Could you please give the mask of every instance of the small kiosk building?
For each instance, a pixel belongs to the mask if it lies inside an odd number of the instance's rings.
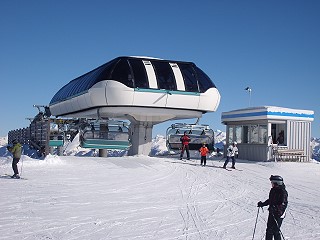
[[[226,131],[227,137],[226,142],[227,146],[234,142],[238,142],[239,158],[256,161],[264,161],[289,159],[303,161],[309,161],[311,154],[310,146],[311,132],[311,123],[314,118],[314,112],[309,110],[302,110],[278,107],[274,106],[264,106],[260,107],[254,107],[230,111],[228,112],[223,112],[221,117],[222,123],[226,125]]]

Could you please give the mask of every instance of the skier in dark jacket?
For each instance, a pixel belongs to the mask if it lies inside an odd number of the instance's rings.
[[[187,156],[187,160],[190,160],[190,156],[189,147],[190,138],[187,134],[186,131],[185,131],[183,136],[180,138],[181,144],[182,142],[182,147],[180,155],[180,159],[181,161],[184,154],[185,149],[186,150]]]
[[[275,175],[271,175],[270,179],[272,187],[269,193],[269,197],[265,202],[258,201],[258,207],[269,206],[268,211],[269,209],[269,213],[266,232],[266,240],[272,240],[274,236],[274,240],[281,240],[280,229],[286,210],[288,202],[288,194],[286,190],[285,185],[281,176]]]
[[[8,151],[12,153],[13,155],[12,168],[14,172],[14,175],[11,176],[11,178],[20,178],[17,165],[21,157],[22,151],[22,147],[20,143],[16,140],[14,140],[12,141],[13,147],[7,147]]]

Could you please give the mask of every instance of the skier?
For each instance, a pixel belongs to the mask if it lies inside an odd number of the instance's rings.
[[[202,146],[199,150],[201,157],[201,166],[206,166],[206,159],[208,152],[209,154],[209,149],[207,148],[205,143],[204,142]]]
[[[226,167],[228,163],[230,158],[231,158],[232,162],[232,168],[235,169],[235,156],[238,156],[238,153],[237,142],[234,142],[233,144],[228,147],[227,152],[227,158],[223,166],[223,168],[227,168]]]
[[[21,157],[22,149],[22,147],[20,143],[15,139],[11,141],[13,142],[12,143],[13,147],[8,146],[7,148],[9,152],[11,152],[13,155],[12,168],[14,173],[15,174],[11,176],[11,178],[15,178],[19,179],[20,178],[17,165]]]
[[[288,202],[288,194],[286,190],[285,185],[281,176],[275,175],[271,175],[270,179],[272,187],[269,193],[269,198],[263,202],[259,201],[257,205],[258,207],[269,206],[268,211],[269,209],[269,214],[267,223],[266,236],[265,240],[272,240],[274,236],[274,240],[281,240],[280,232],[282,234],[280,229],[286,210]]]
[[[182,143],[182,147],[180,155],[180,159],[181,161],[184,154],[185,149],[186,150],[187,156],[187,160],[190,160],[190,156],[189,147],[190,137],[188,136],[186,131],[185,131],[183,136],[180,139],[180,140]]]

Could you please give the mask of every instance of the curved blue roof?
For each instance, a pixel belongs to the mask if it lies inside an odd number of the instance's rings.
[[[155,59],[140,57],[118,57],[79,77],[71,81],[63,87],[55,94],[50,102],[50,105],[69,99],[87,92],[93,85],[101,81],[110,79],[121,82],[128,87],[135,88],[143,88],[147,89],[150,88],[147,73],[143,61],[146,61],[152,65],[155,71],[158,85],[158,89],[177,90],[176,80],[172,69],[170,63],[177,64],[182,74],[186,92],[205,92],[207,89],[216,87],[209,77],[199,68],[194,63],[189,62]]]

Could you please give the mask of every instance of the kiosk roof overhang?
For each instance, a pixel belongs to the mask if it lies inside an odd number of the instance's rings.
[[[308,110],[293,109],[273,106],[262,106],[260,107],[254,107],[235,110],[227,112],[223,112],[221,116],[221,122],[225,124],[229,122],[239,122],[243,121],[262,120],[283,120],[306,121],[310,121],[310,122],[314,120],[314,111]]]

